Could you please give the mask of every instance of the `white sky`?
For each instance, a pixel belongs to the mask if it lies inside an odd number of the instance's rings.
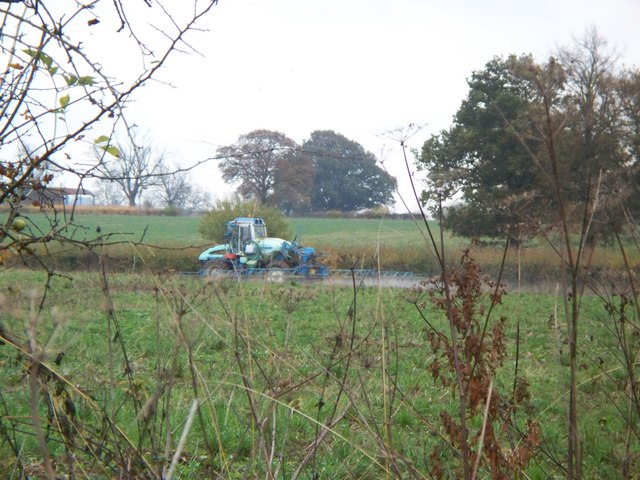
[[[385,161],[385,165],[398,179],[404,193],[408,184],[397,143],[383,133],[412,124],[426,125],[407,144],[417,149],[429,135],[448,127],[467,90],[466,78],[496,55],[530,53],[543,61],[559,47],[569,46],[593,26],[620,55],[621,64],[640,66],[640,0],[316,0],[220,0],[202,26],[208,30],[190,35],[190,41],[203,55],[174,56],[159,78],[173,86],[155,84],[138,93],[131,111],[137,123],[146,129],[183,165],[213,156],[218,146],[234,143],[240,135],[256,129],[278,130],[301,144],[313,130],[331,129],[361,144]],[[194,177],[218,199],[232,189],[221,185],[220,175],[214,166],[198,171]]]

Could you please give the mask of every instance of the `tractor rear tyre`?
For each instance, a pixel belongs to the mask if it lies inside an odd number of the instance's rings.
[[[277,270],[288,269],[286,270],[291,269],[290,265],[284,260],[273,260],[271,261],[270,261],[267,268]]]
[[[277,283],[283,283],[284,279],[288,274],[291,268],[287,262],[283,260],[273,260],[268,263],[267,269],[267,278],[270,282]]]
[[[204,272],[207,277],[221,277],[226,276],[227,272],[232,271],[232,265],[228,262],[221,259],[217,259],[207,262],[204,266]]]

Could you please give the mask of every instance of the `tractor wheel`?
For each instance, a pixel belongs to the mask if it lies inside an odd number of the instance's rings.
[[[206,276],[215,278],[216,277],[221,277],[226,276],[226,272],[232,270],[232,265],[229,263],[221,259],[217,259],[207,262],[204,266],[204,272]]]
[[[270,261],[267,268],[270,269],[278,269],[280,270],[285,269],[289,269],[291,268],[289,264],[286,261],[282,260],[274,260]]]
[[[288,263],[283,260],[271,260],[267,266],[267,281],[275,283],[282,283],[287,275],[289,275],[289,271],[291,267]]]

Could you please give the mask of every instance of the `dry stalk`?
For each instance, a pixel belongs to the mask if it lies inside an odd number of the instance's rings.
[[[188,415],[180,438],[172,459],[171,463],[166,475],[166,480],[171,480],[175,471],[175,469],[181,456],[183,450],[186,443],[187,437],[190,430],[196,413],[199,406],[199,402],[198,399],[194,399],[193,401]]]

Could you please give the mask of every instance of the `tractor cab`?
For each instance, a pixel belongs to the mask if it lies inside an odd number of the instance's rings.
[[[226,229],[224,238],[228,243],[230,251],[237,255],[241,255],[246,254],[250,255],[255,253],[256,242],[267,237],[267,233],[266,226],[262,218],[239,217],[231,221],[225,223]]]

